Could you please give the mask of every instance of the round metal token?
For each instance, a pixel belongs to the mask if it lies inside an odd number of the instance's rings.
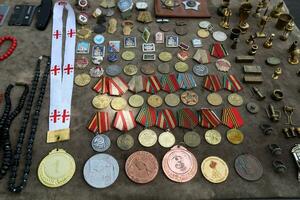
[[[229,129],[227,132],[227,138],[230,143],[238,145],[236,144],[238,144],[242,143],[244,139],[244,135],[243,134],[240,130],[236,129]]]
[[[188,32],[188,28],[185,26],[179,26],[175,27],[175,30],[174,30],[177,35],[183,36],[187,34]]]
[[[205,134],[205,138],[206,142],[212,145],[216,145],[220,143],[222,138],[221,134],[216,130],[210,129],[212,130],[207,130]]]
[[[147,75],[153,74],[155,71],[155,67],[151,64],[144,64],[146,65],[142,65],[141,68],[141,72]]]
[[[86,74],[87,73],[84,73],[76,75],[75,79],[74,80],[75,84],[78,86],[82,87],[88,85],[90,83],[91,79],[90,75]]]
[[[131,76],[135,75],[138,71],[138,70],[137,66],[132,64],[129,64],[124,66],[123,70],[126,75]]]
[[[156,144],[157,140],[157,136],[155,132],[153,130],[149,129],[146,129],[144,130],[139,133],[138,139],[141,145],[145,147],[150,147]]]
[[[116,98],[112,99],[111,104],[111,106],[114,110],[119,111],[124,109],[127,105],[127,101],[122,97],[114,97]]]
[[[215,62],[217,63],[215,64],[218,70],[224,72],[228,72],[231,67],[231,64],[228,60],[224,59],[219,59]]]
[[[213,33],[213,37],[216,41],[221,42],[225,41],[227,38],[227,37],[226,33],[225,33],[221,31],[216,31],[214,32]]]
[[[167,63],[162,63],[158,65],[158,71],[163,74],[168,74],[170,71],[170,65]]]
[[[246,108],[250,113],[254,114],[258,113],[260,109],[258,104],[257,104],[253,102],[249,102],[248,104],[247,102]]]
[[[100,34],[99,34],[95,36],[94,39],[94,43],[97,44],[102,44],[105,40],[104,36]]]
[[[194,148],[200,145],[201,140],[200,135],[196,132],[192,131],[188,131],[190,132],[186,132],[184,135],[184,138],[183,139],[185,144],[190,147],[193,148]]]
[[[164,100],[167,105],[171,107],[173,107],[177,106],[180,102],[180,98],[177,94],[173,93],[168,94],[166,95]]]
[[[136,183],[145,184],[151,182],[157,176],[159,169],[159,165],[157,160],[155,156],[152,154],[148,152],[144,151],[139,151],[132,153],[127,159],[125,165],[125,170],[127,175],[132,181]]]
[[[97,109],[103,109],[108,107],[110,103],[110,97],[109,99],[108,95],[104,94],[106,95],[98,95],[94,97],[92,101],[92,105]]]
[[[99,152],[103,152],[105,151],[110,147],[111,143],[110,139],[107,135],[103,134],[97,134],[93,139],[91,143],[91,145],[94,151]]]
[[[191,91],[186,91],[182,93],[181,96],[181,101],[186,105],[192,106],[197,104],[198,102],[198,96],[195,92]]]
[[[118,65],[110,65],[108,66],[107,66],[105,70],[106,74],[108,74],[110,76],[115,76],[119,75],[122,71],[122,68]]]
[[[262,177],[263,173],[263,167],[261,163],[257,158],[250,154],[242,154],[235,159],[235,169],[238,174],[239,175],[244,179],[250,181],[256,181],[260,179]]]
[[[199,23],[199,27],[203,29],[206,29],[212,24],[208,21],[202,21],[200,22]]]
[[[131,96],[130,97],[128,100],[129,105],[132,107],[136,108],[141,107],[144,103],[144,99],[141,95],[135,94]]]
[[[113,184],[116,180],[119,174],[119,166],[117,161],[115,158],[108,154],[102,153],[100,153],[93,156],[87,160],[84,166],[83,171],[84,178],[87,183],[91,186],[95,188],[105,188]]]
[[[208,103],[214,106],[218,106],[222,104],[222,100],[223,101],[221,96],[217,93],[210,93],[207,97],[207,99]]]
[[[207,38],[210,34],[208,30],[204,29],[199,29],[197,33],[197,35],[201,38]]]
[[[201,170],[204,177],[209,181],[213,183],[219,183],[223,182],[227,179],[229,172],[228,166],[227,165],[225,161],[218,157],[214,156],[210,156],[203,160],[201,164]]]
[[[163,102],[162,98],[158,95],[152,95],[148,97],[147,102],[149,105],[155,108],[159,107],[161,106]]]
[[[236,93],[233,93],[229,95],[227,99],[228,99],[228,101],[232,106],[236,106],[237,107],[242,105],[243,103],[243,99],[241,95],[240,97],[240,95]]]
[[[158,56],[158,57],[161,61],[166,62],[170,61],[172,58],[172,54],[169,52],[161,52]]]
[[[52,188],[59,187],[65,184],[70,181],[73,176],[75,172],[76,166],[74,158],[72,156],[62,149],[53,149],[40,163],[38,169],[38,177],[41,183],[46,186]]]
[[[208,74],[208,70],[207,66],[206,66],[202,64],[198,64],[193,66],[193,71],[195,75],[202,77],[207,75]]]
[[[181,73],[187,72],[189,69],[189,67],[187,63],[183,62],[177,62],[175,65],[175,70]]]
[[[158,140],[159,144],[163,147],[168,148],[172,147],[175,143],[176,141],[175,137],[171,132],[167,131],[162,133],[159,136]]]
[[[84,56],[81,56],[77,58],[75,64],[76,62],[76,68],[80,69],[84,69],[88,66],[89,62],[88,58]]]
[[[159,28],[161,31],[165,32],[169,32],[173,27],[174,26],[168,23],[164,23],[160,25]]]
[[[132,51],[124,51],[121,56],[123,60],[128,61],[130,61],[134,59],[135,57],[135,53]]]
[[[280,58],[274,57],[268,57],[266,61],[266,63],[272,66],[276,66],[280,64],[281,62]]]
[[[117,139],[117,145],[120,149],[125,151],[131,149],[133,147],[134,143],[134,138],[130,135],[127,133],[123,133],[125,134],[121,134]]]

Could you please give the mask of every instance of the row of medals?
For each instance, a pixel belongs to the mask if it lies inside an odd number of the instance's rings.
[[[171,148],[164,156],[162,162],[162,168],[166,176],[171,180],[177,182],[185,182],[189,181],[197,174],[198,168],[198,164],[194,155],[184,147],[180,145],[175,145],[176,141],[175,136],[169,131],[164,132],[158,136],[153,130],[145,129],[138,135],[138,140],[142,146],[147,147],[154,146],[158,141],[160,145],[166,148]],[[50,187],[58,187],[64,185],[71,179],[75,172],[76,167],[74,158],[62,149],[54,149],[41,161],[38,171],[38,176],[43,185]],[[96,188],[104,188],[109,186],[115,182],[119,174],[119,166],[117,160],[109,154],[104,153],[100,153],[93,156],[86,161],[83,171],[84,178],[89,185]],[[133,181],[137,183],[149,183],[158,175],[159,165],[157,159],[152,153],[145,151],[136,151],[127,158],[125,165],[125,170],[128,177]],[[213,183],[220,183],[226,180],[229,170],[225,161],[218,157],[214,156],[210,156],[203,160],[201,164],[201,170],[204,177],[209,181]],[[104,152],[109,148],[111,143],[109,137],[103,134],[97,134],[92,141],[92,146],[95,151],[100,152]],[[134,146],[134,138],[128,134],[123,134],[118,137],[117,142],[118,147],[123,150],[128,150]],[[193,131],[189,131],[184,136],[184,143],[191,148],[197,147],[200,143],[200,138],[199,134]],[[205,134],[205,140],[210,144],[215,145],[221,143],[221,134],[216,130],[208,130]],[[243,135],[238,129],[232,129],[227,132],[227,139],[233,144],[240,144],[243,140]],[[116,97],[111,102],[112,109],[121,110],[125,108],[127,104],[125,99],[121,97]],[[143,96],[135,94],[129,98],[129,104],[133,107],[141,107],[144,103]],[[216,106],[222,104],[222,97],[215,93],[210,93],[207,98],[209,103]],[[234,106],[239,106],[243,104],[242,97],[236,94],[228,95],[228,102]],[[177,106],[180,101],[178,95],[174,94],[169,94],[165,99],[166,104],[170,106]],[[148,104],[154,107],[159,107],[162,103],[161,97],[157,95],[153,95],[148,98]],[[75,84],[79,86],[89,85],[90,79],[86,73],[83,77],[79,76],[77,81],[75,77]],[[188,70],[188,66],[181,62],[174,68],[180,72],[184,72]],[[159,57],[162,61],[173,59],[169,52],[162,52]],[[195,98],[192,102],[198,102],[197,94],[184,94],[181,97],[182,102],[187,105],[184,100],[183,96],[189,96]],[[126,54],[131,53],[126,51],[122,58],[126,60]],[[133,65],[129,71],[137,71]],[[135,75],[129,72],[128,74],[124,68],[124,72],[129,75]],[[94,107],[100,108],[94,105],[98,103],[93,103]],[[102,104],[101,109],[106,108]],[[110,101],[101,101],[105,103]]]

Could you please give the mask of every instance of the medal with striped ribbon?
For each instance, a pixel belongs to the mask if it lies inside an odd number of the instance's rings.
[[[146,81],[146,86],[145,91],[148,93],[154,94],[158,92],[159,90],[160,92],[161,86],[161,85],[159,81],[159,80],[156,75],[151,75],[153,76],[149,76],[147,82]]]
[[[213,75],[207,75],[205,78],[203,87],[207,89],[208,90],[215,92],[219,91],[222,88],[221,83],[219,79],[218,75],[211,74]]]
[[[230,75],[224,74],[223,79],[223,88],[227,89],[228,91],[235,92],[241,91],[243,88],[241,84],[238,79],[237,79],[235,75]]]
[[[192,129],[196,127],[199,121],[198,122],[198,117],[191,109],[187,108],[184,108],[177,111],[178,120],[178,123],[179,127],[185,128],[188,129]]]
[[[177,80],[178,83],[180,88],[185,90],[195,88],[197,85],[192,74],[190,73],[178,73]]]
[[[161,80],[162,90],[167,92],[169,93],[173,93],[179,90],[180,88],[180,87],[177,81],[176,76],[175,74],[164,74],[163,76],[162,74]]]
[[[108,112],[97,112],[93,117],[89,123],[87,127],[88,130],[94,133],[98,132],[99,133],[104,133],[110,130],[111,129],[110,124],[110,122]]]
[[[142,75],[134,75],[131,79],[128,84],[129,90],[135,93],[141,92],[145,90],[146,86],[147,78],[146,78]]]
[[[140,110],[137,116],[136,117],[136,121],[140,124],[147,128],[150,127],[155,126],[156,120],[156,112],[155,108],[152,107],[147,105],[144,105]]]
[[[212,45],[210,49],[210,51],[211,55],[217,58],[222,58],[228,55],[228,53],[224,47],[221,43],[216,43]]]
[[[177,125],[177,121],[176,117],[173,113],[172,110],[168,109],[163,109],[158,112],[158,114],[156,124],[156,126],[164,130],[170,129],[174,129]]]
[[[128,111],[122,110],[117,112],[114,121],[114,127],[119,130],[123,132],[128,131],[136,127],[136,123],[134,118],[133,113],[132,111]]]
[[[113,96],[120,96],[124,94],[128,90],[128,86],[124,79],[120,77],[113,77],[115,78],[110,78],[108,81],[109,94]]]
[[[214,111],[213,111],[210,109],[206,108],[202,108],[201,110],[200,108],[200,113],[199,118],[200,126],[204,128],[209,128],[209,129],[217,127],[221,122],[221,121]]]
[[[107,77],[104,77],[104,76],[100,78],[98,82],[97,82],[93,88],[94,91],[101,94],[105,94],[108,93],[109,89],[108,91],[108,80],[111,78]]]
[[[238,128],[244,125],[244,121],[240,113],[236,107],[229,107],[227,108],[223,108],[222,117],[222,123],[231,129],[234,128]]]

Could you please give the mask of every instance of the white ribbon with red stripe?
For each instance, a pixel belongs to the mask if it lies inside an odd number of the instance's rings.
[[[66,1],[61,0],[55,3],[53,13],[52,43],[51,55],[50,88],[50,100],[49,123],[49,131],[53,131],[58,130],[65,129],[69,128],[70,123],[71,109],[71,103],[73,86],[74,70],[75,49],[76,39],[76,20],[74,11],[70,4]],[[62,29],[64,28],[63,21],[63,17],[64,9],[68,10],[67,11],[67,15],[66,26],[65,30]],[[63,33],[65,36],[65,42],[64,47],[65,51],[62,58],[63,42]]]

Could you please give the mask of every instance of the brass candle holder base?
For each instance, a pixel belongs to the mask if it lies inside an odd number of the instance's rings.
[[[259,38],[266,38],[266,34],[263,32],[256,32],[256,37]]]
[[[242,34],[245,34],[249,28],[251,26],[247,23],[243,23],[245,24],[240,24],[239,27],[241,31]]]
[[[293,58],[292,57],[288,58],[288,60],[289,64],[294,65],[300,64],[299,63],[299,59],[297,58]]]
[[[222,21],[218,24],[225,29],[229,29],[230,25],[229,23]]]

